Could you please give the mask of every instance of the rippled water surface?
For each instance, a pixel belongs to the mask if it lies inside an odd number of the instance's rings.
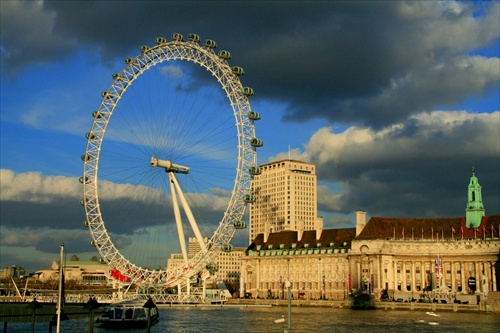
[[[500,315],[489,313],[464,313],[442,312],[379,310],[358,310],[323,308],[294,308],[292,310],[291,332],[297,333],[304,332],[344,332],[348,333],[405,332],[500,332]],[[286,307],[176,307],[160,308],[160,321],[150,329],[152,333],[168,332],[187,333],[238,332],[247,333],[282,332],[287,328],[287,323],[275,324],[274,320],[288,316]],[[61,332],[68,333],[88,332],[88,319],[78,319],[63,322],[61,326]],[[21,333],[30,332],[31,323],[8,323],[6,332],[15,333]],[[94,333],[113,332],[146,332],[146,329],[124,330],[106,330],[95,326]],[[36,333],[49,332],[49,323],[36,323]],[[55,326],[51,331],[56,333]]]

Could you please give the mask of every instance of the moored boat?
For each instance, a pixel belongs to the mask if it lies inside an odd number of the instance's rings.
[[[146,302],[144,300],[136,299],[116,302],[104,307],[104,313],[96,321],[102,328],[144,328],[155,324],[159,319],[159,315],[157,307],[151,299]]]

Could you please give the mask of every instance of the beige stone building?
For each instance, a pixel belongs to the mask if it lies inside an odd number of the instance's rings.
[[[466,229],[466,218],[418,219],[408,218],[404,219],[372,217],[367,225],[353,241],[349,257],[353,288],[370,291],[377,297],[382,297],[385,290],[390,298],[416,299],[427,291],[444,290],[461,294],[479,294],[486,295],[490,291],[499,291],[499,269],[500,239],[498,233],[500,222],[500,216],[484,216],[478,229]]]
[[[266,224],[256,217],[257,225],[252,232],[257,233],[241,262],[240,294],[255,298],[272,298],[283,297],[284,281],[290,281],[292,294],[296,297],[315,299],[342,299],[352,293],[369,293],[377,299],[382,298],[408,300],[412,299],[445,297],[449,301],[463,295],[487,296],[488,292],[499,291],[500,281],[500,216],[485,216],[480,186],[473,170],[467,197],[466,216],[458,218],[395,218],[373,217],[366,224],[366,212],[358,211],[356,217],[356,228],[324,230],[320,228],[305,231],[293,228],[276,230],[262,227]],[[261,179],[255,190],[264,191],[266,182]],[[288,168],[277,161],[273,168]],[[289,179],[278,178],[278,182]],[[258,210],[252,207],[254,214]]]
[[[348,293],[349,275],[349,254],[352,240],[355,235],[355,228],[321,230],[321,234],[314,230],[301,233],[297,231],[284,231],[270,234],[266,240],[263,234],[259,234],[250,246],[246,256],[241,258],[240,294],[254,298],[283,298],[286,290],[284,286],[285,281],[290,281],[293,298],[323,299],[343,300]]]
[[[249,212],[250,226],[249,241],[251,242],[260,233],[267,234],[287,230],[319,230],[323,228],[323,219],[317,216],[317,178],[315,165],[295,160],[282,160],[274,162],[267,163],[260,166],[260,174],[255,175],[251,187],[251,192],[255,197],[255,202],[251,203]]]
[[[400,219],[372,217],[364,228],[326,229],[320,233],[305,231],[300,238],[297,231],[284,231],[270,234],[266,242],[262,233],[258,235],[241,261],[240,294],[254,298],[283,297],[284,281],[290,281],[293,298],[341,300],[351,293],[361,292],[370,293],[377,299],[384,297],[407,300],[418,299],[423,295],[433,298],[436,292],[445,291],[451,293],[485,295],[491,291],[499,291],[499,271],[500,239],[498,235],[500,216],[485,216],[478,232],[464,228],[466,218],[422,219]]]

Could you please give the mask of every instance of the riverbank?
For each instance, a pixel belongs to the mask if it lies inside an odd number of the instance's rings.
[[[464,312],[491,312],[500,314],[500,292],[492,293],[488,297],[488,301],[481,301],[478,305],[466,304],[458,304],[454,303],[450,304],[434,303],[400,302],[372,302],[373,309],[394,310],[406,310],[429,311]],[[351,298],[344,300],[291,300],[291,307],[319,307],[342,308],[353,308],[353,303]],[[227,301],[224,305],[232,306],[236,305],[243,306],[279,306],[284,307],[288,306],[288,300],[272,299],[246,299],[234,298]]]

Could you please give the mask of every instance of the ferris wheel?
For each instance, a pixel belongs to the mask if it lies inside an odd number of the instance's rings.
[[[203,271],[215,269],[216,257],[220,251],[232,251],[233,247],[230,243],[237,229],[243,229],[247,226],[243,220],[246,206],[256,200],[250,191],[250,181],[258,173],[256,149],[264,144],[255,134],[255,121],[260,120],[260,114],[251,109],[248,98],[254,94],[252,88],[242,86],[240,76],[244,74],[243,68],[227,64],[232,55],[227,51],[215,52],[216,44],[213,40],[205,40],[202,44],[198,35],[190,34],[186,42],[181,34],[175,33],[171,41],[158,37],[154,46],[141,46],[138,57],[125,59],[125,68],[112,76],[113,80],[109,88],[101,93],[102,100],[97,110],[92,113],[93,121],[87,137],[86,153],[81,157],[84,163],[83,174],[79,181],[83,184],[83,197],[81,201],[86,213],[85,225],[89,228],[92,239],[91,245],[96,247],[103,262],[107,263],[121,279],[145,286],[167,287],[180,284]],[[174,259],[172,253],[181,253],[175,259],[179,264],[166,268],[167,259]],[[194,246],[186,246],[186,238]],[[188,252],[187,248],[197,248]]]

